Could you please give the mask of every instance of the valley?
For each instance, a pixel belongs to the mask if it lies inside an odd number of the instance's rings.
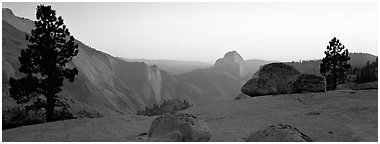
[[[70,112],[74,115],[71,119],[48,122],[36,112],[28,111],[23,107],[31,103],[20,105],[10,96],[10,78],[20,78],[26,76],[19,71],[20,66],[19,57],[22,50],[27,48],[29,43],[25,38],[35,27],[32,20],[15,15],[10,8],[2,8],[2,111],[3,121],[2,142],[142,142],[151,141],[152,127],[153,123],[161,127],[157,133],[163,131],[169,133],[156,141],[193,141],[193,137],[207,136],[199,141],[222,142],[239,142],[248,141],[250,135],[274,125],[282,124],[294,127],[313,141],[320,142],[371,142],[378,141],[378,81],[372,78],[370,82],[360,83],[351,76],[358,77],[351,69],[350,73],[351,79],[347,78],[344,83],[336,85],[336,89],[327,91],[327,80],[320,72],[322,59],[291,61],[293,62],[242,58],[241,54],[232,48],[216,58],[214,63],[209,63],[198,61],[185,61],[162,59],[136,59],[114,56],[89,46],[75,38],[79,53],[65,65],[71,68],[75,67],[79,70],[73,82],[63,81],[62,91],[57,95],[67,99]],[[377,56],[372,54],[350,51],[349,55],[351,67],[366,72],[377,72]],[[184,114],[175,118],[169,116],[179,113]],[[169,124],[163,126],[156,123]],[[115,41],[110,39],[110,43]]]

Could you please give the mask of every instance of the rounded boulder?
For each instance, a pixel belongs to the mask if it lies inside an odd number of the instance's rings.
[[[301,132],[296,128],[289,125],[280,124],[278,125],[273,125],[268,127],[267,129],[258,131],[249,135],[247,139],[246,138],[246,142],[312,142],[312,139],[310,138],[306,135]]]
[[[211,136],[210,131],[206,123],[200,118],[191,114],[171,112],[157,117],[152,122],[148,135],[148,141],[173,142],[208,142]]]

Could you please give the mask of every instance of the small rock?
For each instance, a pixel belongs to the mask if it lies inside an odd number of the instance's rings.
[[[139,136],[147,135],[146,131],[145,133],[140,133]]]
[[[310,113],[306,113],[306,115],[320,115],[320,113],[318,112],[308,112]]]

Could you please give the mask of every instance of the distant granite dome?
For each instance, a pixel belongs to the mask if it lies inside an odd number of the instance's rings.
[[[239,54],[235,51],[231,51],[227,53],[226,53],[223,58],[225,60],[230,61],[228,62],[239,63],[244,62],[244,60],[241,56],[240,54]]]
[[[226,53],[223,58],[218,59],[213,67],[219,70],[222,70],[234,75],[241,77],[243,77],[245,76],[247,72],[244,59],[242,58],[240,54],[239,54],[235,51],[231,51],[227,53]]]

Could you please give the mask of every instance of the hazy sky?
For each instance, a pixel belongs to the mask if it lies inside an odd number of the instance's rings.
[[[364,52],[377,55],[378,43],[377,28],[377,3],[64,3],[44,3],[52,6],[63,18],[65,23],[75,38],[94,48],[118,57],[156,59],[164,59],[202,61],[212,63],[229,51],[235,50],[242,55],[244,59],[256,59],[290,61],[304,59],[318,59],[324,56],[323,52],[331,39],[335,36],[352,52]],[[37,3],[2,3],[2,7],[11,8],[16,15],[35,20],[35,11]]]

